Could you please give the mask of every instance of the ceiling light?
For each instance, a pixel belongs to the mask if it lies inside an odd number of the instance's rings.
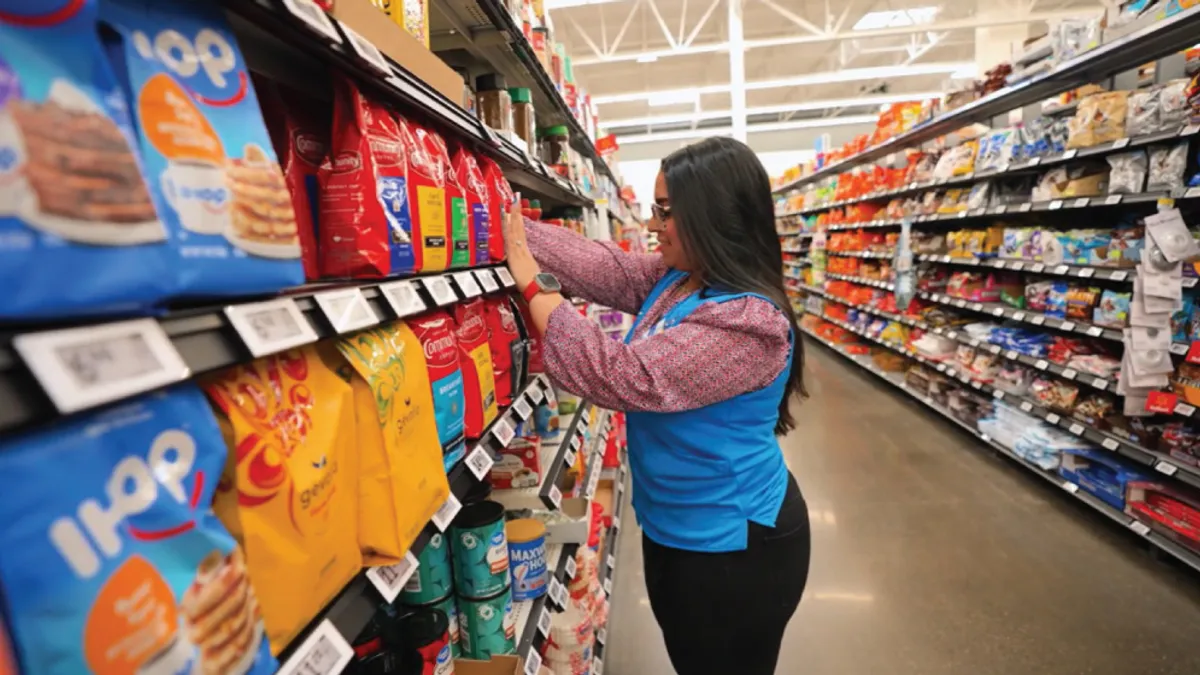
[[[836,117],[819,119],[748,125],[747,134],[766,132],[833,127],[875,123],[878,118],[874,115],[861,115],[857,116]],[[732,136],[732,128],[727,127],[720,128],[672,131],[648,134],[629,135],[617,134],[620,145],[676,140],[700,139],[715,136]]]
[[[934,20],[940,8],[935,6],[926,6],[903,10],[886,10],[870,12],[866,14],[853,26],[852,30],[875,30],[920,25],[930,23]]]
[[[652,63],[657,61],[659,57],[655,54],[643,54],[645,55],[638,56],[636,60],[639,63]]]
[[[699,91],[692,89],[679,89],[652,93],[647,95],[647,101],[650,106],[663,106],[687,104],[696,105],[699,103]]]

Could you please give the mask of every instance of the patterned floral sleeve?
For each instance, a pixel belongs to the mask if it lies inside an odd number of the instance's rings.
[[[635,254],[624,251],[613,243],[593,241],[563,228],[539,223],[526,218],[525,223],[529,249],[542,269],[555,275],[569,295],[578,297],[629,313],[636,313],[656,283],[666,271],[661,256],[649,254]]]
[[[567,302],[553,310],[543,342],[543,355],[546,372],[556,384],[605,408],[624,411],[677,412],[706,406],[769,385],[786,365],[789,351],[789,323],[782,313],[766,300],[748,297],[720,303],[706,303],[697,308],[681,324],[628,344],[611,339]]]

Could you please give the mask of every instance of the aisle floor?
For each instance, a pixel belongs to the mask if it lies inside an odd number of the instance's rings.
[[[1005,458],[995,455],[962,430],[823,347],[806,340],[810,399],[798,407],[798,429],[783,440],[784,455],[808,499],[813,532],[813,568],[803,601],[787,632],[777,672],[782,675],[1194,675],[1200,672],[1200,575],[1152,556],[1145,543]],[[645,595],[639,530],[628,526],[623,532],[605,663],[606,675],[669,675],[673,674]]]

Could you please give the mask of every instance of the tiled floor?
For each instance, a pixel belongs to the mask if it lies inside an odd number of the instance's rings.
[[[806,594],[785,638],[778,673],[785,675],[1192,675],[1200,672],[1200,577],[1170,562],[1156,560],[1141,541],[1002,457],[993,455],[961,430],[809,340],[807,377],[812,398],[799,407],[799,428],[783,441],[786,458],[806,494],[813,530],[813,566]],[[643,587],[639,531],[629,526],[624,530],[605,665],[606,675],[672,675]]]

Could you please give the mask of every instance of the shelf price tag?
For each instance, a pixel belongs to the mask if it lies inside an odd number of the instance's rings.
[[[1018,207],[1018,211],[1023,213],[1027,213],[1032,210],[1033,204],[1031,203],[1023,203]]]
[[[1066,151],[1062,153],[1061,158],[1063,160],[1070,160],[1075,158],[1078,153],[1078,149],[1072,149]]]
[[[281,298],[273,301],[227,306],[224,310],[227,317],[253,356],[260,357],[318,341],[317,334],[302,313],[294,300],[290,298]]]
[[[523,397],[519,397],[513,405],[513,409],[522,421],[527,420],[532,413],[532,409],[530,403]]]
[[[500,289],[493,272],[489,269],[479,269],[474,271],[475,276],[485,292],[490,293],[494,292]]]
[[[394,602],[408,581],[419,567],[419,561],[409,550],[400,562],[393,565],[367,568],[366,576],[389,604]]]
[[[1049,365],[1048,361],[1044,360],[1039,360],[1035,362],[1035,367],[1040,370],[1046,370]]]
[[[1035,325],[1042,325],[1045,323],[1046,317],[1041,315],[1035,315],[1029,321]]]
[[[443,306],[451,304],[457,301],[457,297],[450,285],[446,276],[425,277],[420,280],[433,298],[435,302],[438,306]]]
[[[1077,484],[1067,481],[1060,485],[1064,490],[1072,494],[1078,493],[1079,488]]]
[[[1148,536],[1150,532],[1150,528],[1139,521],[1134,520],[1129,523],[1129,528],[1141,536]]]
[[[439,531],[445,532],[462,507],[461,503],[455,495],[451,492],[448,496],[446,501],[432,517],[432,521]]]
[[[1079,436],[1083,434],[1084,428],[1081,424],[1072,424],[1069,430],[1072,434]]]
[[[1060,326],[1061,330],[1067,331],[1071,331],[1075,330],[1076,326],[1075,322],[1069,321],[1063,321]]]
[[[542,668],[542,658],[537,649],[531,648],[525,658],[525,664],[523,670],[523,675],[539,675]]]
[[[548,498],[554,509],[561,509],[562,495],[561,491],[557,485],[552,485],[549,490],[547,499]]]
[[[1078,374],[1076,370],[1068,368],[1069,369],[1065,369],[1061,372],[1061,376],[1069,380],[1074,380]]]
[[[607,556],[606,562],[607,566],[610,571],[615,569],[616,562],[616,558],[612,553]]]
[[[1012,316],[1013,320],[1021,321],[1025,320],[1026,314],[1022,311],[1016,311]]]
[[[1120,194],[1116,194],[1114,195],[1110,195],[1105,198],[1104,204],[1110,206],[1120,204],[1124,196]]]
[[[612,590],[612,584],[611,569],[609,577],[604,580],[603,586],[606,596],[611,596]]]
[[[1179,468],[1175,465],[1165,461],[1158,461],[1155,465],[1155,469],[1162,474],[1169,476],[1174,476],[1178,469]]]
[[[1095,268],[1086,267],[1078,270],[1077,275],[1081,278],[1092,278],[1095,274]]]
[[[1080,208],[1087,207],[1090,203],[1090,198],[1084,197],[1076,199],[1073,203],[1073,208]]]
[[[1048,206],[1048,210],[1060,210],[1063,206],[1063,200],[1052,200]]]
[[[1092,385],[1097,388],[1102,389],[1107,389],[1108,385],[1108,381],[1104,378],[1100,377],[1094,377],[1092,380]]]
[[[1033,406],[1029,401],[1025,401],[1020,404],[1021,410],[1025,412],[1029,412],[1033,410]]]
[[[1124,271],[1115,271],[1110,273],[1110,279],[1114,281],[1124,281],[1128,279],[1128,272]]]
[[[1042,263],[1035,263],[1031,265],[1030,269],[1032,272],[1039,273],[1043,272],[1045,269],[1045,265]]]
[[[542,634],[542,637],[549,638],[552,625],[552,620],[550,610],[543,605],[536,624],[538,632]]]
[[[481,295],[483,292],[474,275],[471,271],[453,273],[452,277],[464,296],[469,299]]]
[[[590,675],[603,675],[603,662],[601,658],[597,656],[593,658],[592,664],[591,666]]]
[[[541,386],[538,386],[536,383],[527,389],[527,395],[534,405],[540,405],[545,399],[545,393]]]
[[[277,672],[277,675],[335,675],[342,672],[354,657],[354,650],[327,617],[316,627]]]
[[[568,558],[565,567],[565,571],[567,578],[572,580],[575,578],[577,571],[577,564],[573,555]]]
[[[1054,413],[1048,413],[1044,416],[1046,421],[1051,424],[1056,425],[1060,422],[1061,418],[1058,414]]]
[[[567,604],[567,593],[565,585],[557,579],[552,579],[548,593],[551,600],[560,608],[566,608]]]
[[[359,288],[348,288],[314,294],[313,298],[337,333],[341,334],[376,325],[381,321]]]
[[[621,527],[621,519],[619,515],[614,515],[612,519],[612,528],[617,531],[619,531]]]
[[[13,337],[13,345],[59,411],[65,414],[126,397],[188,378],[191,372],[159,323],[155,319],[146,318],[78,328],[23,334]]]
[[[515,435],[515,430],[513,426],[509,421],[507,415],[497,420],[493,425],[491,432],[501,446],[506,448],[513,439]]]
[[[603,646],[606,645],[607,639],[607,628],[605,627],[600,629],[597,633],[596,639],[599,644]]]
[[[1126,147],[1130,144],[1130,138],[1126,137],[1117,140],[1113,142],[1111,147],[1115,149],[1120,149]]]
[[[483,481],[488,476],[494,464],[494,460],[490,453],[485,449],[483,445],[477,445],[467,456],[465,460],[468,468],[478,481]]]
[[[421,312],[426,309],[426,305],[419,295],[413,281],[396,281],[379,285],[379,290],[399,319]]]
[[[1175,407],[1175,413],[1179,415],[1190,417],[1194,415],[1196,411],[1195,407],[1189,404],[1183,403],[1177,403]]]
[[[353,50],[369,67],[386,76],[392,75],[391,67],[378,48],[343,22],[341,26],[346,35]]]
[[[510,288],[515,286],[515,281],[506,267],[498,267],[495,271],[500,280],[501,284],[506,288]]]
[[[321,35],[338,44],[342,43],[342,38],[338,33],[331,20],[320,7],[311,0],[283,0],[283,4],[292,15],[299,19],[311,29]]]
[[[1106,438],[1102,443],[1103,447],[1111,451],[1115,451],[1119,448],[1119,443],[1114,439],[1110,438]]]
[[[1001,400],[1005,397],[1005,392],[999,389],[994,389],[993,394],[994,398]]]

